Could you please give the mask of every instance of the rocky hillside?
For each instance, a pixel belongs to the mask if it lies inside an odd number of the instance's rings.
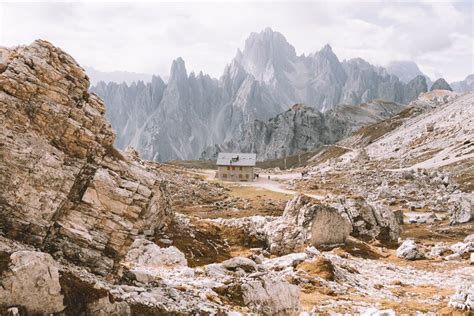
[[[376,199],[391,199],[399,208],[427,209],[437,213],[449,211],[452,223],[463,223],[474,219],[474,209],[472,205],[474,198],[472,194],[474,179],[472,140],[474,133],[473,110],[474,94],[459,96],[449,90],[436,90],[423,94],[401,113],[388,120],[363,128],[332,146],[326,147],[308,162],[319,176],[337,178],[352,170],[358,170],[356,177],[344,178],[346,190],[353,190],[359,194],[372,196]],[[397,183],[402,177],[409,181]],[[416,197],[407,197],[416,192]],[[410,181],[416,177],[418,181]],[[361,169],[361,164],[367,167]]]
[[[296,154],[300,152],[312,151],[324,145],[332,144],[363,126],[371,124],[388,118],[403,110],[403,106],[395,103],[380,101],[373,101],[362,105],[352,106],[346,105],[337,107],[325,112],[321,112],[311,107],[300,105],[296,105],[266,122],[256,121],[246,126],[242,134],[227,142],[207,148],[200,157],[204,159],[216,159],[218,152],[256,152],[259,160],[275,159]]]
[[[116,145],[122,149],[132,144],[145,158],[163,161],[175,159],[196,159],[206,147],[228,141],[245,130],[246,125],[256,120],[266,121],[297,103],[308,104],[321,111],[328,110],[339,104],[353,105],[377,99],[406,104],[428,89],[423,79],[416,78],[407,83],[401,82],[396,76],[390,75],[383,68],[374,66],[359,58],[340,62],[329,45],[311,55],[297,55],[294,47],[287,42],[283,35],[268,28],[259,33],[252,33],[246,41],[244,49],[239,50],[218,81],[203,74],[187,73],[184,62],[181,58],[174,60],[167,85],[157,76],[148,84],[139,83],[130,85],[110,83],[101,83],[90,89],[105,100],[107,107],[106,115],[117,133]]]

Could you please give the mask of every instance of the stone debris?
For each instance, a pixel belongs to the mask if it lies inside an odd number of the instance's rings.
[[[463,193],[465,194],[458,194],[453,196],[450,200],[451,206],[449,210],[450,216],[450,224],[457,224],[466,223],[474,219],[474,194],[469,194]]]
[[[405,240],[400,246],[397,250],[396,253],[397,257],[402,258],[408,260],[414,260],[423,259],[425,256],[423,252],[420,249],[416,242],[412,240]]]
[[[163,275],[163,270],[170,269],[177,267],[187,267],[187,261],[183,253],[173,246],[166,248],[161,248],[152,242],[144,239],[136,239],[131,246],[122,263],[135,277],[138,282],[145,283],[149,283],[155,280],[159,277]]]
[[[474,310],[474,283],[473,283],[469,285],[464,284],[457,287],[456,292],[451,298],[449,302],[449,306],[457,309],[466,310]]]

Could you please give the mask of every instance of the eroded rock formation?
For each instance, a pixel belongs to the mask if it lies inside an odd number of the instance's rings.
[[[0,162],[1,187],[0,198],[0,229],[7,237],[25,242],[78,263],[86,265],[102,275],[112,271],[117,260],[124,255],[135,236],[164,228],[171,218],[171,212],[164,185],[153,172],[149,171],[138,162],[123,155],[113,148],[114,132],[104,117],[105,107],[102,101],[93,94],[88,93],[89,81],[83,70],[69,55],[45,41],[38,40],[31,45],[3,51],[1,56],[0,91],[0,150],[2,158]]]

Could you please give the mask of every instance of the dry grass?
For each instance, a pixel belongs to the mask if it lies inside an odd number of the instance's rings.
[[[327,145],[329,146],[322,147],[316,154],[313,158],[309,160],[309,165],[311,166],[315,166],[323,163],[327,161],[341,156],[350,150],[347,150],[347,149],[332,145]]]
[[[331,262],[331,261],[323,257],[319,257],[313,261],[307,262],[303,262],[298,265],[297,268],[298,271],[303,271],[310,275],[319,277],[329,281],[335,281],[334,267]]]
[[[244,198],[249,199],[253,199],[258,198],[256,199],[266,198],[278,200],[283,201],[288,201],[293,195],[277,192],[271,191],[263,188],[259,188],[247,186],[226,186],[230,189],[229,193],[230,195]]]

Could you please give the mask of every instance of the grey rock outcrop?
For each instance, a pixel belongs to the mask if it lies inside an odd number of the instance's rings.
[[[196,159],[207,146],[233,140],[247,130],[247,126],[256,120],[265,121],[297,103],[309,104],[322,111],[330,110],[339,104],[355,105],[377,99],[406,104],[424,90],[424,86],[417,81],[406,84],[399,81],[397,77],[389,74],[383,68],[374,66],[359,58],[340,62],[328,44],[315,54],[297,56],[294,47],[287,42],[283,35],[268,28],[259,33],[252,33],[246,41],[243,51],[239,50],[218,81],[200,73],[188,75],[183,60],[179,58],[173,62],[168,83],[164,84],[160,77],[154,77],[151,83],[146,84],[139,82],[130,86],[123,84],[99,84],[91,89],[105,99],[108,109],[106,114],[117,131],[116,144],[121,150],[132,144],[144,158],[162,161],[176,159]]]
[[[425,92],[428,91],[428,87],[426,79],[427,78],[421,75],[418,75],[407,83],[407,87],[404,101],[408,103],[413,100],[417,99],[417,98],[420,94]]]
[[[362,127],[388,118],[403,110],[404,106],[394,103],[375,100],[358,106],[338,106],[323,113],[311,107],[299,104],[265,122],[257,120],[246,126],[241,133],[230,140],[221,144],[210,146],[201,154],[201,159],[216,159],[219,152],[256,152],[259,160],[278,158],[316,149],[324,145],[332,144]]]
[[[126,254],[128,247],[136,236],[146,231],[161,230],[171,221],[172,214],[164,183],[156,173],[113,148],[115,134],[104,117],[105,108],[103,103],[96,95],[88,93],[89,81],[83,70],[69,55],[45,41],[39,40],[28,46],[21,46],[2,53],[0,63],[5,66],[0,74],[0,136],[2,156],[7,159],[0,159],[0,232],[9,238],[31,244],[42,250],[57,254],[77,263],[89,266],[93,271],[104,275],[113,270],[116,262]]]
[[[347,215],[351,222],[352,226],[352,231],[351,235],[363,239],[375,239],[386,242],[393,242],[397,240],[400,235],[401,230],[395,215],[391,209],[384,205],[376,202],[366,200],[360,197],[350,198],[341,196],[327,201],[328,205],[335,208],[341,213]]]
[[[433,84],[430,89],[430,91],[437,90],[444,90],[453,91],[449,84],[442,78],[438,78]]]

